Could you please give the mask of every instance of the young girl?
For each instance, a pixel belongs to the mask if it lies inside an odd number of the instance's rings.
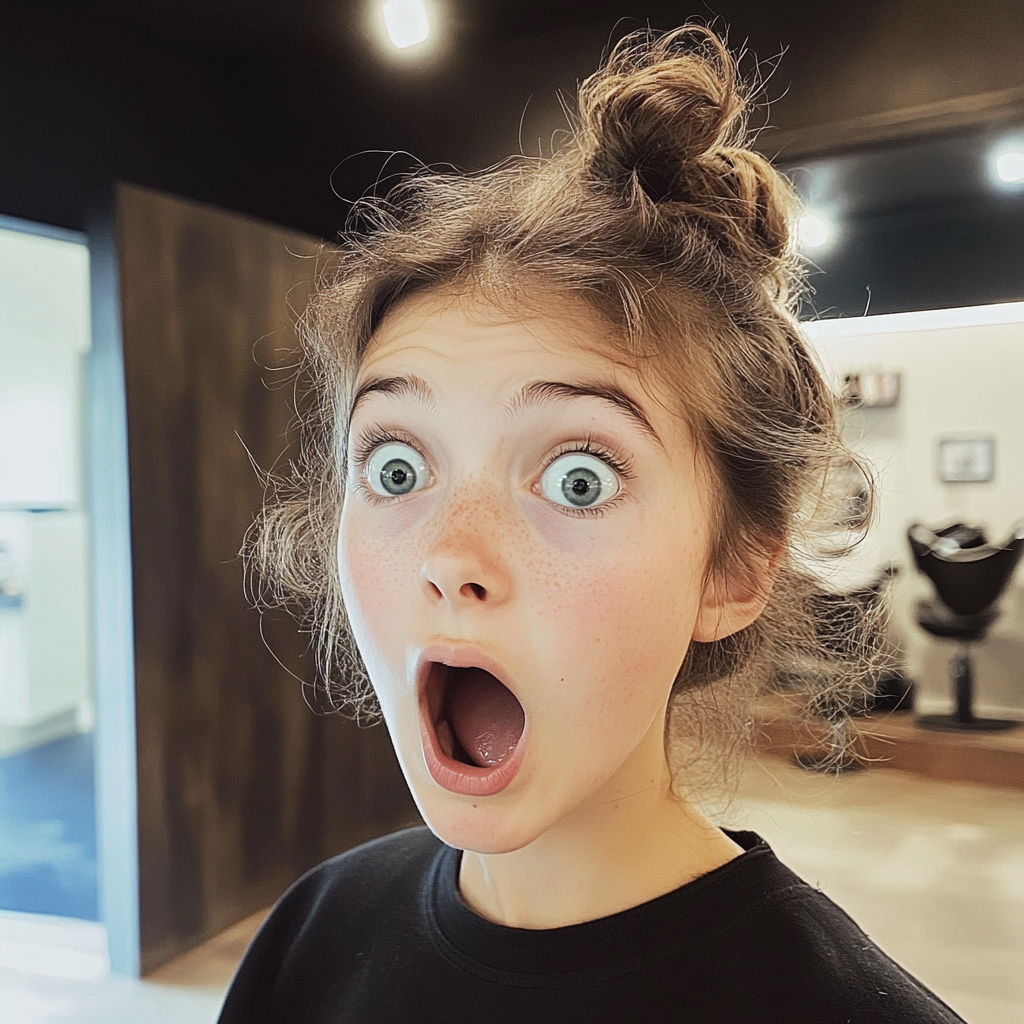
[[[745,144],[745,98],[729,53],[707,28],[689,26],[664,36],[630,36],[580,89],[578,122],[570,140],[550,159],[517,158],[477,176],[414,175],[341,246],[336,273],[311,305],[305,325],[307,367],[318,390],[292,487],[264,516],[260,560],[280,599],[296,598],[314,615],[326,673],[347,681],[338,699],[379,706],[426,827],[391,835],[321,864],[288,890],[255,939],[226,998],[221,1023],[667,1021],[809,1024],[949,1022],[960,1018],[884,955],[835,904],[784,867],[756,834],[718,830],[699,810],[693,782],[726,773],[725,749],[748,725],[759,678],[786,647],[814,642],[797,542],[828,539],[827,467],[848,458],[834,426],[832,400],[792,316],[799,269],[790,234],[796,202],[788,183]]]

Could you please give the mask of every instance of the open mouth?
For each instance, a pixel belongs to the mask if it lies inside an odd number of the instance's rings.
[[[437,782],[451,790],[482,795],[502,789],[513,777],[521,760],[521,742],[525,727],[525,713],[520,701],[494,674],[479,666],[455,666],[435,660],[427,665],[421,706],[424,714],[424,749],[428,767]]]

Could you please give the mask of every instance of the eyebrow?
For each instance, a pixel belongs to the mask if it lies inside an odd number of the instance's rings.
[[[595,398],[610,404],[633,419],[654,442],[663,448],[663,443],[644,411],[627,393],[614,384],[599,381],[593,382],[534,381],[523,386],[505,407],[511,413],[549,402],[582,398]],[[372,393],[381,393],[394,396],[409,395],[416,398],[431,408],[436,408],[438,403],[435,394],[426,381],[414,374],[388,377],[372,378],[361,385],[355,393],[349,415],[350,423],[360,402]]]
[[[437,402],[433,391],[424,379],[414,375],[371,378],[362,384],[356,391],[347,417],[350,423],[360,403],[370,394],[377,393],[396,396],[409,395],[418,399],[424,404],[432,408],[436,408]]]
[[[632,418],[651,439],[660,446],[664,445],[641,406],[617,385],[605,382],[576,383],[553,381],[537,381],[526,384],[513,398],[508,407],[511,412],[552,401],[580,398],[595,398],[609,403]]]

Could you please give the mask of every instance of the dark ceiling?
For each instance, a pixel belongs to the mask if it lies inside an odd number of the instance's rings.
[[[591,0],[585,3],[557,3],[540,0],[436,0],[433,6],[447,31],[463,45],[564,31],[589,23],[610,32],[619,20],[665,28],[695,17],[731,24],[740,22],[744,32],[753,31],[784,45],[799,36],[812,37],[826,29],[828,35],[846,35],[870,24],[886,5],[885,0],[836,0],[831,5],[724,0],[716,4],[667,2],[663,0]],[[39,0],[30,6],[64,16],[104,18],[146,33],[155,33],[172,45],[222,52],[226,50],[313,51],[342,51],[362,44],[365,25],[371,18],[372,3],[355,0],[265,0],[256,3],[237,0]]]
[[[846,218],[845,248],[827,257],[820,295],[825,309],[851,310],[862,304],[865,284],[894,252],[904,252],[886,279],[918,273],[912,285],[873,288],[877,309],[958,301],[941,270],[955,258],[976,278],[961,293],[983,300],[1024,296],[1024,287],[998,253],[1024,239],[1023,198],[993,194],[983,174],[983,150],[999,133],[1024,126],[1024,5],[1017,0],[974,0],[969,9],[954,0],[833,0],[832,4],[745,0],[539,2],[535,0],[434,0],[441,42],[425,60],[387,50],[372,32],[371,17],[380,4],[357,0],[0,0],[0,213],[81,228],[92,196],[115,180],[128,180],[244,212],[330,238],[343,222],[348,204],[382,174],[408,166],[410,159],[479,169],[517,150],[542,151],[565,121],[558,98],[594,69],[609,41],[639,25],[667,28],[698,16],[727,31],[733,49],[746,48],[745,69],[766,76],[772,127],[760,135],[760,146],[796,175],[810,197]]]

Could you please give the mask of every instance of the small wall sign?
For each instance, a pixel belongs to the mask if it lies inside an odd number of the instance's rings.
[[[867,408],[890,408],[898,405],[901,391],[901,375],[898,371],[882,370],[872,370],[848,373],[842,382],[841,395],[844,405]]]
[[[939,477],[944,482],[956,483],[975,482],[988,482],[994,479],[994,459],[995,439],[989,436],[943,438],[939,440]]]

